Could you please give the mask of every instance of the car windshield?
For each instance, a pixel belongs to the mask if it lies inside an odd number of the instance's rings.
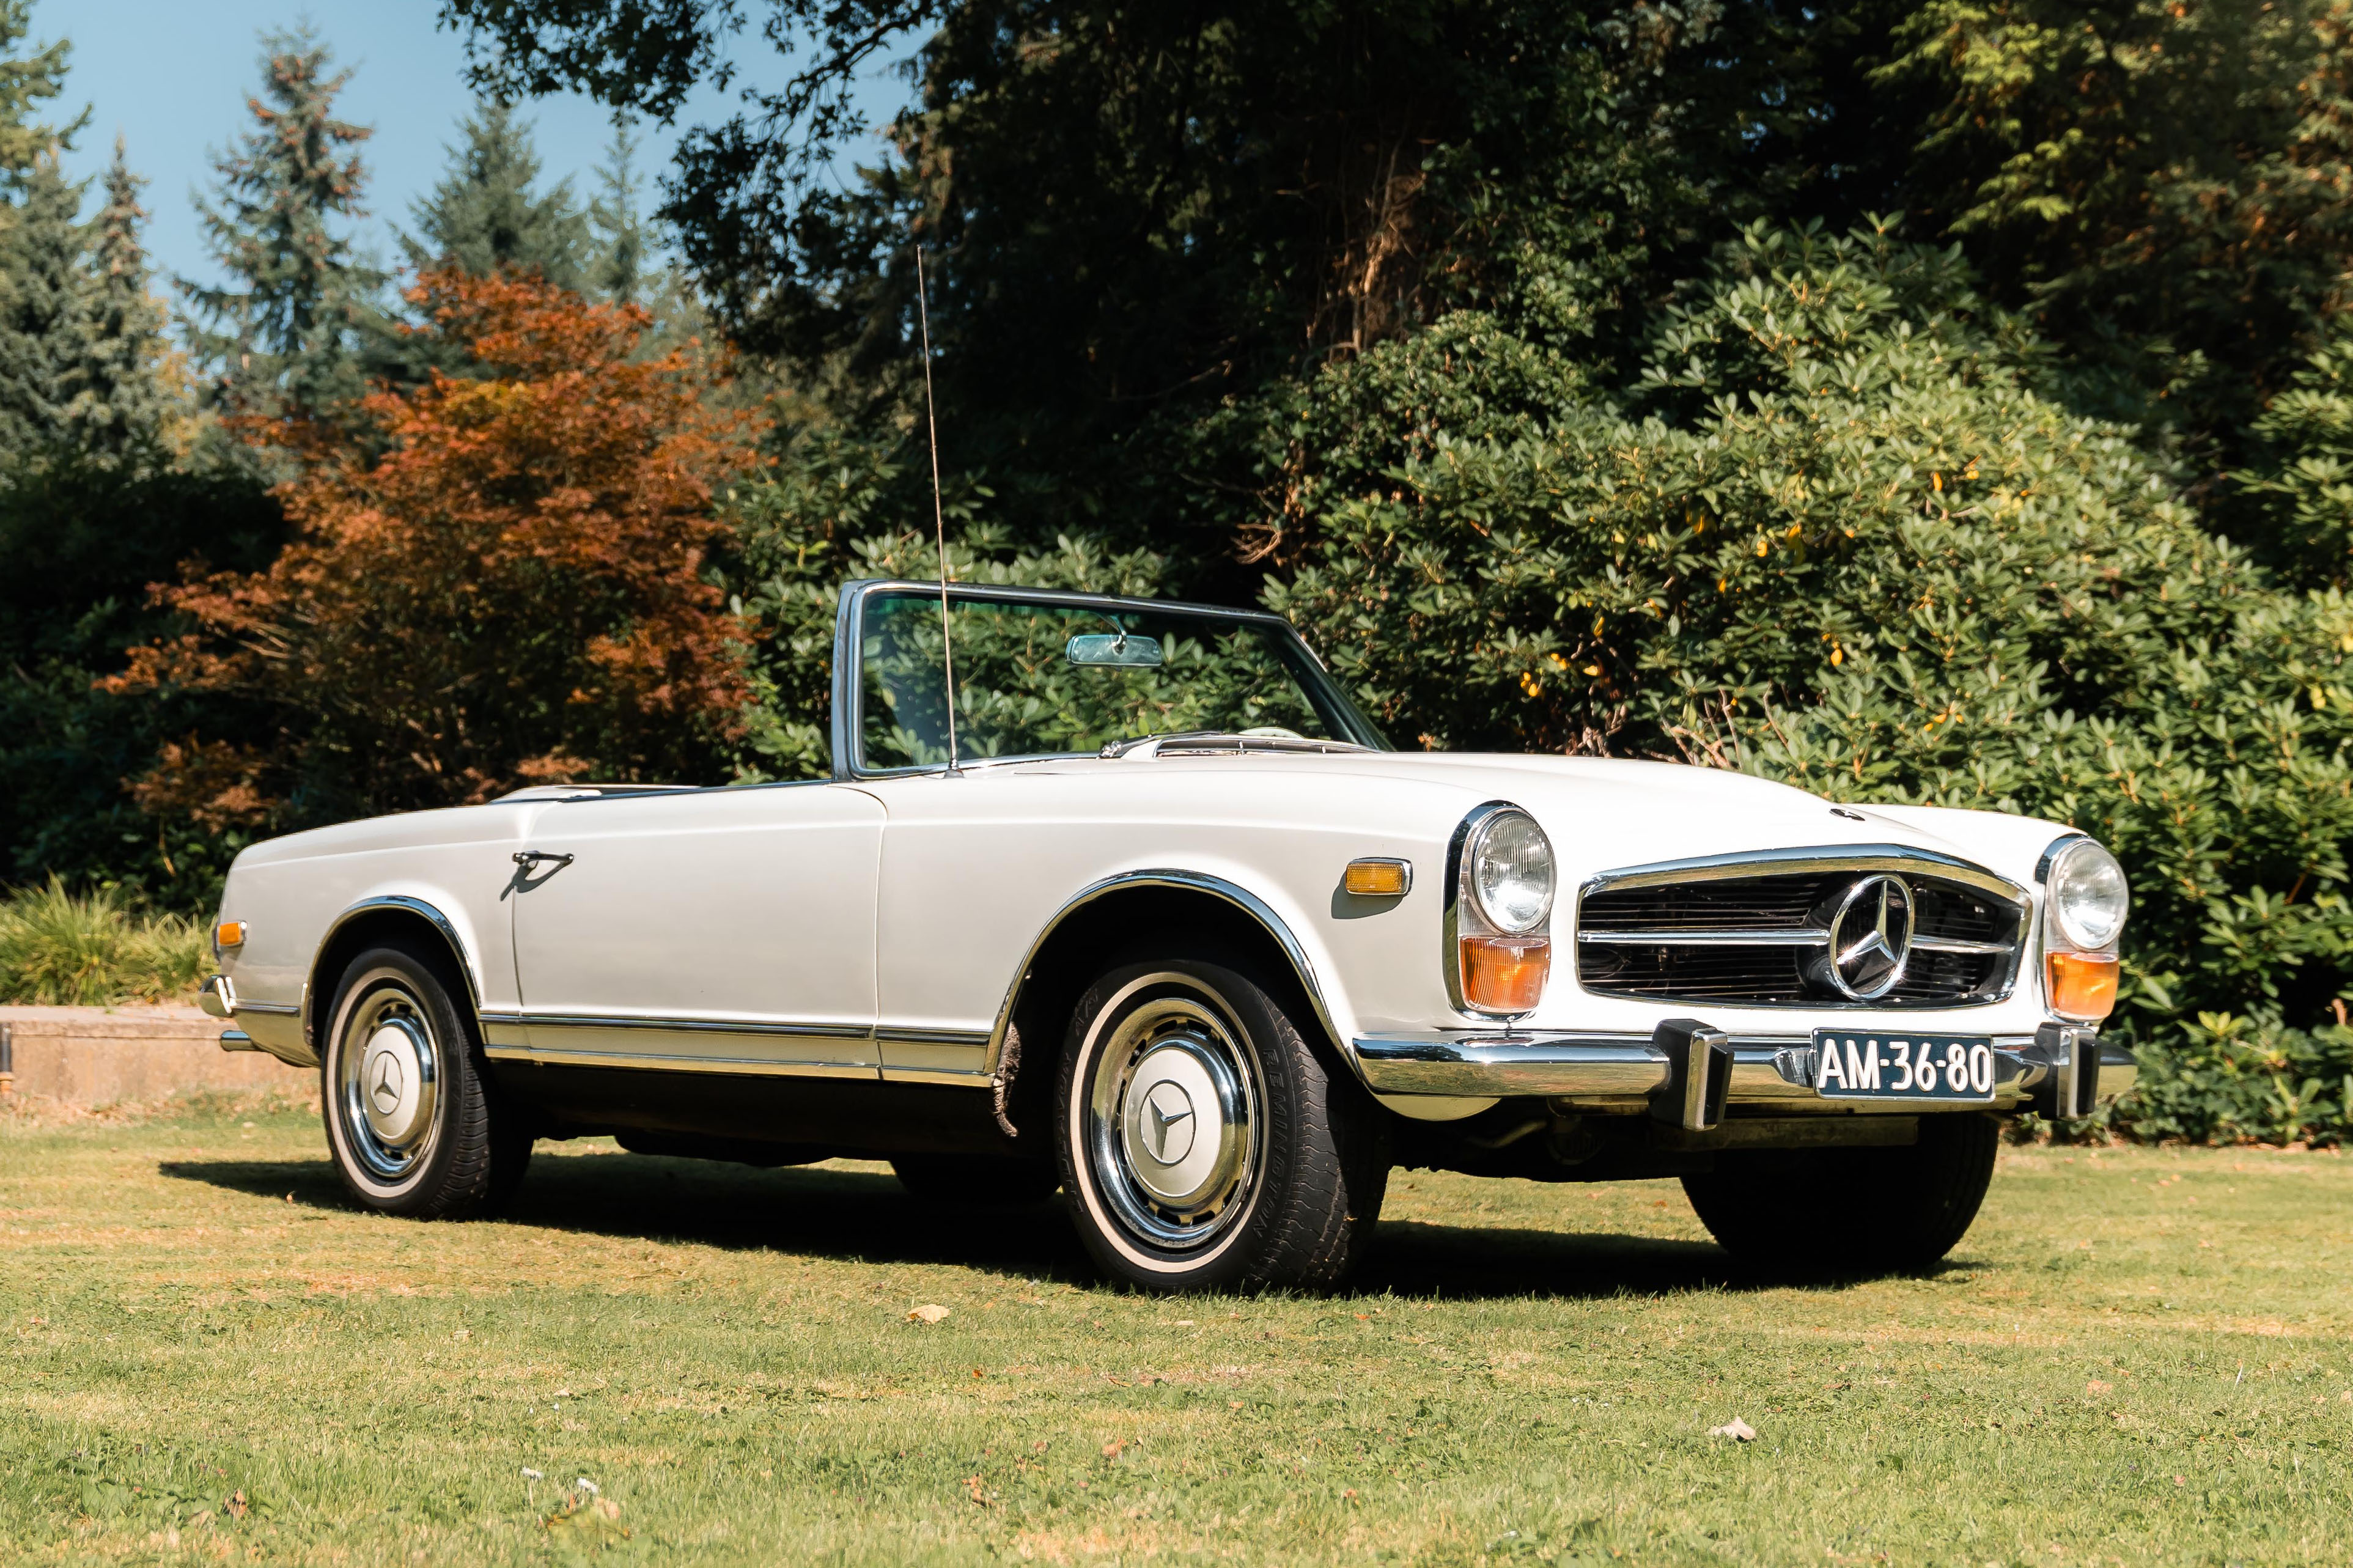
[[[968,596],[960,591],[949,601],[956,694],[956,751],[960,761],[1091,752],[1148,736],[1199,732],[1377,745],[1381,742],[1287,626],[1267,618],[1121,604],[1040,603]],[[937,766],[949,760],[938,592],[883,590],[866,597],[860,628],[861,767],[871,770]]]

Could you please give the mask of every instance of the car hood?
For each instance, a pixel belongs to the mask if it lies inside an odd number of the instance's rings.
[[[1453,752],[1348,752],[1163,757],[1108,763],[1108,767],[1200,768],[1277,774],[1305,769],[1330,779],[1434,787],[1446,793],[1445,811],[1464,813],[1489,799],[1518,805],[1535,816],[1553,840],[1565,884],[1572,886],[1597,873],[1660,862],[1768,849],[1897,846],[1961,858],[2022,884],[2030,879],[2034,855],[2062,827],[1997,814],[1924,808],[1839,805],[1800,789],[1747,774],[1700,766],[1622,759]]]

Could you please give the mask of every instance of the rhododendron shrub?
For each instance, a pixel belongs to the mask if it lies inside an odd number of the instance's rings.
[[[327,426],[251,421],[243,433],[291,457],[295,475],[278,488],[293,538],[267,570],[248,574],[188,568],[182,582],[153,590],[160,604],[185,617],[185,631],[135,649],[114,690],[194,689],[236,695],[249,719],[234,732],[186,736],[132,786],[147,809],[209,824],[289,826],[373,812],[469,804],[535,782],[708,780],[722,772],[746,694],[738,628],[709,572],[716,492],[754,462],[753,419],[712,408],[707,355],[638,356],[650,318],[638,307],[594,304],[533,279],[438,273],[425,277],[410,297],[431,333],[463,346],[470,373],[364,398],[362,419]]]

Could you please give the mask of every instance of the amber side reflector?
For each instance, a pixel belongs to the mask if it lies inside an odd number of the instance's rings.
[[[2112,1012],[2117,997],[2119,965],[2117,956],[2054,952],[2047,956],[2048,1001],[2052,1010],[2068,1017],[2085,1020],[2101,1020]]]
[[[1547,935],[1494,935],[1460,937],[1461,975],[1464,1000],[1474,1007],[1496,1013],[1515,1014],[1530,1012],[1537,1005],[1548,978],[1551,943]]]
[[[1344,879],[1345,890],[1353,896],[1398,897],[1408,893],[1410,884],[1410,863],[1402,859],[1364,858],[1352,861],[1346,867]]]
[[[247,923],[240,921],[224,921],[216,925],[215,931],[215,941],[216,948],[225,949],[238,947],[245,943],[247,933]]]

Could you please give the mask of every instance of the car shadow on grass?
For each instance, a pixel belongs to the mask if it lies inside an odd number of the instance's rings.
[[[911,1195],[890,1175],[873,1172],[800,1168],[764,1170],[713,1162],[615,1154],[536,1160],[501,1220],[596,1236],[829,1257],[843,1261],[962,1267],[1086,1287],[1103,1284],[1056,1199],[1010,1206],[945,1205]],[[1347,1287],[1349,1295],[1461,1300],[1531,1297],[1573,1299],[1852,1283],[1855,1277],[1806,1276],[1746,1266],[1711,1243],[1617,1233],[1583,1233],[1389,1220]],[[259,1161],[184,1159],[161,1163],[160,1174],[318,1209],[358,1212],[327,1160]]]

